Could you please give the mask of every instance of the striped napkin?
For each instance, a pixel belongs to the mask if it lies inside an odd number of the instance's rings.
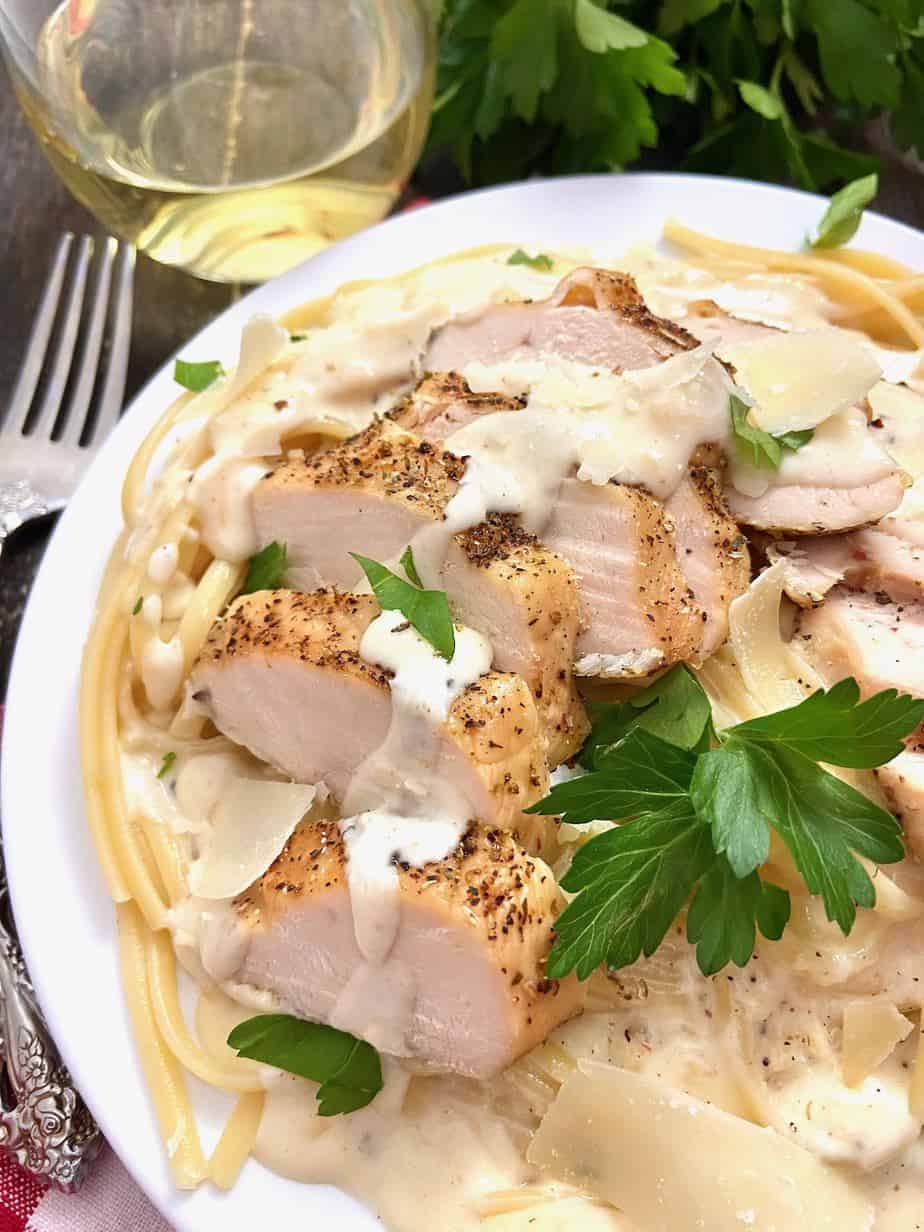
[[[66,1195],[43,1185],[23,1169],[7,1154],[0,1152],[0,1232],[170,1232],[170,1226],[163,1220],[131,1178],[108,1145],[92,1166],[87,1180],[78,1194]]]

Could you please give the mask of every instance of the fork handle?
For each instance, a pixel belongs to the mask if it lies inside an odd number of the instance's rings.
[[[10,915],[8,924],[0,918],[0,1022],[2,1029],[0,1060],[5,1081],[0,1086],[0,1143],[27,1171],[69,1193],[78,1190],[101,1147],[101,1135],[60,1057],[40,1013]],[[0,895],[8,901],[5,869],[0,848]]]

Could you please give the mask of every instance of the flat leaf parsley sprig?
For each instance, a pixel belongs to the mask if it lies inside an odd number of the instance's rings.
[[[790,895],[758,872],[769,856],[771,829],[782,838],[810,893],[821,897],[828,917],[849,934],[858,908],[875,905],[875,889],[858,855],[880,864],[895,863],[905,854],[897,819],[819,764],[869,770],[892,759],[924,717],[924,702],[888,689],[860,703],[857,683],[851,677],[793,707],[715,733],[708,698],[690,670],[680,665],[629,702],[593,707],[594,726],[580,758],[588,773],[559,785],[529,810],[579,825],[598,819],[622,820],[623,824],[589,840],[578,851],[561,886],[576,896],[558,919],[547,971],[552,979],[574,971],[584,980],[601,962],[616,970],[656,951],[680,910],[689,902],[686,927],[702,973],[712,975],[731,961],[743,967],[752,955],[757,933],[778,940],[790,920]]]

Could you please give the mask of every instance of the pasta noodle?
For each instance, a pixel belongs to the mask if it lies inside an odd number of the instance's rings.
[[[183,907],[201,883],[187,875],[193,858],[202,866],[201,819],[190,819],[151,790],[167,761],[228,760],[244,756],[211,726],[185,684],[212,627],[244,585],[247,561],[212,555],[189,480],[194,471],[216,455],[210,430],[217,415],[236,406],[258,378],[287,375],[296,359],[275,354],[263,365],[242,350],[241,370],[215,389],[179,398],[146,437],[128,469],[122,492],[124,527],[102,582],[98,613],[84,656],[80,692],[81,760],[90,830],[116,911],[125,994],[138,1050],[177,1187],[190,1190],[205,1181],[229,1190],[258,1144],[260,1127],[277,1093],[266,1089],[266,1068],[236,1057],[223,1042],[238,1010],[216,986],[204,982],[194,1032],[183,1019],[178,988],[177,956],[193,971],[180,942]],[[732,1145],[741,1131],[750,1151],[773,1120],[784,1083],[766,1041],[779,1024],[748,999],[757,995],[742,982],[690,980],[689,946],[670,935],[658,953],[611,978],[600,970],[588,980],[583,1025],[564,1028],[507,1068],[495,1091],[481,1093],[526,1162],[526,1143],[540,1141],[546,1153],[559,1149],[553,1130],[569,1105],[592,1106],[593,1062],[604,1059],[630,1078],[615,1083],[654,1108],[651,1026],[644,1007],[657,1001],[706,1053],[712,1048],[720,1074],[686,1056],[681,1046],[666,1061],[672,1080],[705,1101],[710,1127]],[[852,249],[791,254],[726,242],[669,222],[664,237],[717,278],[784,273],[827,293],[831,322],[909,348],[924,348],[924,279],[895,260]],[[696,668],[719,729],[798,702],[822,683],[817,673],[780,631],[785,561],[770,566],[730,610],[729,642]],[[793,922],[770,959],[835,998],[848,979],[859,981],[861,997],[881,998],[872,978],[889,929],[906,929],[924,944],[924,901],[866,861],[877,888],[876,908],[861,915],[848,943],[820,914],[782,841],[774,833],[766,876],[793,894]],[[613,1208],[567,1184],[550,1185],[525,1172],[525,1183],[481,1191],[473,1206],[486,1227],[514,1227],[503,1218],[557,1206],[580,1222],[581,1202],[604,1214]],[[211,1156],[205,1160],[184,1078],[186,1074],[239,1097]],[[289,314],[284,324],[302,330],[332,326],[381,287],[358,282]],[[347,417],[296,421],[268,454],[321,450],[355,431]],[[787,1144],[773,1155],[779,1166],[792,1159],[841,1203],[854,1227],[858,1206],[839,1181]],[[803,1050],[834,1057],[837,1033],[807,1009],[799,1020]],[[601,828],[562,826],[553,870],[563,873],[577,848]],[[924,1121],[924,1040],[922,1035],[907,1094],[913,1115]],[[868,772],[837,772],[881,802],[882,792]],[[616,1169],[602,1163],[594,1194],[616,1194]],[[305,1140],[334,1140],[336,1132],[310,1116]],[[166,577],[150,567],[151,554],[161,548],[176,564]],[[437,276],[431,266],[390,285]],[[459,259],[497,255],[496,246]],[[432,1080],[413,1079],[412,1093]],[[263,774],[249,761],[247,775]],[[449,278],[458,261],[443,265]],[[858,1063],[850,1074],[867,1076]]]

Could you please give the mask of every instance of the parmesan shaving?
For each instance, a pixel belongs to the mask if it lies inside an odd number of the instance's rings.
[[[282,850],[298,823],[324,789],[320,787],[252,779],[237,778],[230,784],[215,807],[213,824],[201,856],[190,867],[190,888],[194,894],[207,899],[226,899],[240,894],[262,875]]]
[[[721,353],[736,369],[737,380],[744,385],[756,404],[750,415],[755,424],[773,435],[814,428],[834,414],[860,403],[882,374],[876,358],[841,331],[829,329],[799,333],[777,334],[724,348]]]
[[[565,1081],[527,1151],[529,1162],[616,1204],[644,1232],[740,1232],[749,1225],[764,1232],[790,1232],[799,1226],[817,1232],[868,1232],[873,1223],[873,1210],[843,1176],[772,1130],[759,1128],[648,1077],[604,1064],[582,1061],[577,1072]]]
[[[729,610],[729,642],[745,684],[758,703],[760,712],[768,713],[795,705],[803,701],[808,692],[823,687],[816,671],[783,639],[780,628],[780,607],[786,576],[786,561],[781,559],[752,582],[747,591],[732,603]]]
[[[913,1031],[913,1024],[900,1013],[892,1003],[875,998],[864,998],[849,1002],[844,1008],[841,1065],[843,1080],[850,1087],[856,1087],[885,1060],[890,1056],[895,1047]]]

